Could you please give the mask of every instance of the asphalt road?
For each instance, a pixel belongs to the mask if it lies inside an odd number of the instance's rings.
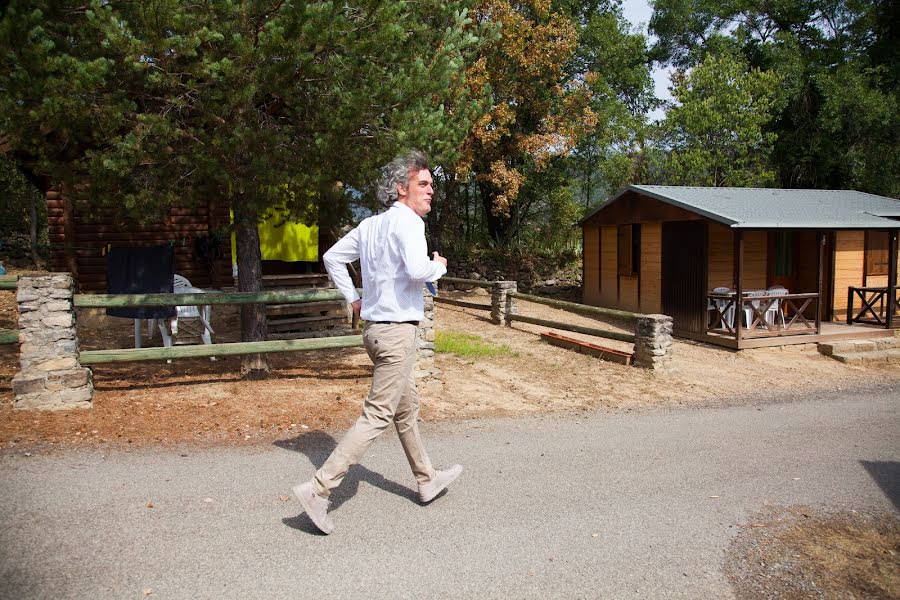
[[[394,432],[384,435],[333,496],[334,535],[319,536],[290,493],[291,485],[310,476],[334,445],[332,436],[314,431],[294,440],[257,448],[153,449],[127,452],[73,451],[25,456],[21,450],[0,453],[0,598],[550,598],[733,598],[721,569],[729,541],[765,504],[818,506],[895,513],[900,502],[900,390],[886,391],[745,407],[607,413],[424,425],[424,435],[436,465],[460,461],[467,469],[450,489],[426,508],[417,504],[413,480]]]

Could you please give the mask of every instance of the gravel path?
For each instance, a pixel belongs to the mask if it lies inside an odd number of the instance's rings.
[[[85,450],[26,455],[21,451],[0,453],[0,598],[11,598],[515,598],[733,598],[733,593],[722,571],[726,549],[743,523],[764,506],[803,504],[895,514],[900,498],[896,467],[900,461],[900,391],[826,397],[754,406],[677,410],[648,410],[424,425],[424,434],[435,463],[462,462],[467,468],[458,482],[428,507],[420,506],[395,433],[384,435],[335,495],[332,515],[338,528],[331,537],[319,536],[290,494],[290,486],[313,472],[334,445],[333,436],[315,431],[271,446],[206,450],[161,448],[124,452]]]

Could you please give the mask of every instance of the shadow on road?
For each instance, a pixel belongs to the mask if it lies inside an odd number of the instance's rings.
[[[330,511],[336,510],[346,501],[356,495],[360,482],[364,482],[418,504],[418,496],[415,490],[387,479],[384,476],[358,464],[352,467],[339,487],[333,491],[330,497],[331,502]],[[300,453],[306,456],[311,464],[308,474],[311,479],[313,474],[325,461],[337,445],[336,440],[330,435],[321,431],[312,431],[294,438],[275,441],[274,445],[280,448]],[[286,526],[310,533],[320,533],[305,513],[295,517],[282,519]],[[302,474],[308,473],[301,469]]]
[[[870,461],[860,461],[863,466],[898,510],[900,510],[900,462]]]

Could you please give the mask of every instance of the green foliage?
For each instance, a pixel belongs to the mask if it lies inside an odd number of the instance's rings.
[[[447,113],[446,104],[465,105],[467,88],[457,85],[478,42],[478,30],[469,19],[465,0],[415,2],[363,0],[351,3],[313,2],[284,3],[212,1],[189,5],[173,0],[149,0],[140,3],[12,1],[0,24],[0,128],[8,134],[14,151],[40,171],[65,184],[81,199],[121,208],[133,215],[154,216],[173,204],[213,200],[259,216],[268,206],[285,204],[296,215],[316,220],[319,202],[337,200],[331,192],[337,182],[365,190],[376,169],[402,147],[418,145],[439,155],[452,154],[470,125],[468,112]]]
[[[741,61],[728,54],[708,55],[704,61],[688,73],[677,74],[672,92],[677,104],[670,109],[662,126],[663,144],[667,152],[666,177],[668,183],[680,185],[755,187],[771,186],[775,180],[775,172],[769,163],[776,134],[766,130],[776,104],[780,78],[776,73],[750,69]]]
[[[574,179],[572,183],[573,190],[582,205],[588,207],[606,199],[624,185],[634,182],[638,179],[637,164],[635,157],[635,141],[641,137],[646,126],[646,113],[656,106],[650,74],[647,41],[644,35],[630,32],[618,6],[613,5],[602,12],[594,13],[586,23],[580,34],[577,64],[580,72],[584,73],[591,90],[591,109],[596,117],[596,126],[581,139],[569,161]]]
[[[33,263],[31,231],[33,206],[36,218],[35,227],[37,234],[36,249],[39,256],[46,256],[48,248],[47,211],[43,195],[24,177],[14,162],[0,155],[0,258]],[[6,266],[12,264],[7,261]]]
[[[435,330],[435,351],[441,353],[451,353],[464,358],[489,358],[501,356],[517,356],[507,344],[498,345],[487,342],[477,335],[453,331]]]
[[[897,3],[889,0],[810,0],[806,2],[759,3],[746,0],[724,3],[711,0],[656,0],[650,28],[660,38],[654,49],[654,58],[688,68],[702,63],[706,56],[733,52],[741,55],[750,67],[778,75],[784,99],[767,129],[777,135],[772,156],[777,173],[776,184],[783,187],[853,188],[894,197],[900,196],[900,61],[900,16]]]

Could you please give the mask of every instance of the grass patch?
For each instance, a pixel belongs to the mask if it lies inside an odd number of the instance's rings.
[[[435,351],[441,353],[451,353],[463,357],[477,358],[503,356],[512,356],[516,355],[507,344],[498,345],[487,342],[477,335],[453,331],[435,330]]]

